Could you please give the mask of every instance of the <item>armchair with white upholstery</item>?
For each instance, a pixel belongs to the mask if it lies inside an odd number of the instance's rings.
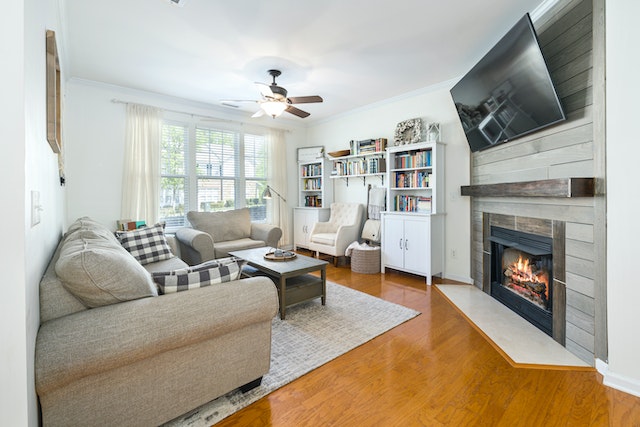
[[[347,247],[353,242],[359,240],[364,212],[363,205],[358,203],[347,203],[333,202],[331,206],[330,219],[326,222],[321,222],[315,223],[311,231],[309,239],[309,248],[316,252],[317,256],[322,253],[334,256],[334,265],[337,265],[338,256],[344,256]]]

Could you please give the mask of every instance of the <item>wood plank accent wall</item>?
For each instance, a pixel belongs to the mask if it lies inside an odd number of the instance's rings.
[[[601,0],[562,0],[534,24],[555,85],[568,117],[563,123],[511,142],[472,155],[471,185],[496,184],[577,177],[596,177],[596,196],[591,198],[501,197],[486,196],[472,197],[472,276],[476,285],[482,289],[483,277],[483,213],[502,214],[562,221],[566,222],[566,347],[588,363],[595,364],[594,356],[607,361],[606,312],[605,203],[604,186],[604,138],[601,132],[605,97],[598,90],[594,97],[594,81],[600,81],[605,55],[594,47],[604,40],[604,30],[594,29],[593,1],[598,5]]]

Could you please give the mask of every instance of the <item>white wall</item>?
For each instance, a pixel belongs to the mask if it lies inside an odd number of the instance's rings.
[[[0,46],[0,57],[5,59],[0,70],[0,115],[3,119],[0,135],[3,142],[3,154],[0,161],[0,175],[3,183],[1,193],[5,208],[3,212],[4,239],[11,244],[0,247],[1,268],[6,273],[0,306],[0,361],[0,425],[38,425],[38,413],[34,382],[34,363],[35,341],[39,324],[38,284],[61,234],[65,190],[59,186],[57,158],[48,145],[46,138],[45,29],[53,29],[60,35],[57,1],[18,0],[4,5],[0,20],[0,32],[3,42]],[[43,208],[41,223],[32,227],[30,217],[31,190],[39,191]]]
[[[254,124],[276,126],[289,129],[286,135],[288,160],[295,162],[295,147],[304,136],[304,129],[292,122],[267,118],[262,121],[248,118],[247,112],[240,116],[203,104],[126,88],[79,80],[71,80],[68,84],[68,96],[67,147],[66,168],[68,199],[67,224],[82,216],[88,216],[114,229],[121,214],[121,199],[125,136],[125,105],[121,103],[113,103],[111,99],[156,106],[164,109],[190,113],[186,114],[166,113],[173,119],[191,120],[190,114],[213,116],[222,120],[221,122],[203,121],[204,126],[238,127],[238,122],[228,123],[223,120],[232,121],[243,120],[248,127]],[[285,196],[288,201],[296,198],[296,188],[290,188]]]
[[[445,277],[470,283],[470,200],[460,196],[460,186],[469,184],[469,166],[470,152],[452,100],[449,93],[451,81],[440,86],[426,89],[389,100],[310,126],[308,132],[306,146],[324,145],[326,152],[349,148],[349,141],[383,137],[392,144],[396,123],[421,116],[424,123],[437,122],[441,124],[442,140],[445,144],[445,220]],[[349,180],[349,186],[343,179],[334,179],[334,201],[355,201],[366,204],[366,188],[360,179]],[[373,185],[381,186],[380,179],[375,178],[366,180]],[[295,176],[291,175],[289,187],[296,186]]]
[[[637,328],[640,323],[640,282],[634,267],[637,262],[637,245],[640,238],[640,223],[637,218],[640,207],[637,184],[633,171],[637,170],[640,157],[640,145],[638,141],[638,113],[637,102],[640,97],[640,84],[637,77],[637,71],[640,67],[640,58],[637,54],[637,42],[640,38],[640,28],[637,24],[637,18],[640,14],[640,3],[635,0],[620,0],[606,3],[606,55],[607,79],[606,83],[607,157],[607,281],[609,357],[605,383],[640,396],[640,341]]]
[[[0,335],[3,343],[0,349],[0,418],[2,424],[13,425],[26,425],[28,421],[28,387],[26,312],[25,296],[26,290],[24,253],[25,249],[24,216],[25,209],[24,176],[25,153],[24,74],[23,1],[16,1],[5,6],[0,17],[0,35],[3,40],[11,40],[12,43],[3,42],[0,46],[0,55],[4,58],[11,58],[11,61],[3,61],[4,66],[0,70],[0,91],[3,95],[0,104],[0,114],[3,119],[3,125],[0,131],[3,142],[3,154],[0,161],[0,174],[3,184],[0,191],[3,200],[10,202],[13,206],[3,212],[3,223],[12,225],[5,230],[4,237],[12,245],[0,245],[0,262],[6,274],[3,283],[3,296],[0,300]]]

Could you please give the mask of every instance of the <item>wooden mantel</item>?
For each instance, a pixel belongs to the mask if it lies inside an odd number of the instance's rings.
[[[584,197],[594,197],[595,193],[595,178],[591,177],[587,178],[565,178],[520,182],[479,185],[461,186],[461,196],[484,197],[559,197],[563,198]]]

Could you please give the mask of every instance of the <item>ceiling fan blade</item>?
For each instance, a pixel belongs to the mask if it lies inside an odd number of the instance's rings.
[[[257,103],[260,101],[256,100],[242,100],[228,99],[224,99],[219,101],[222,103],[241,103],[246,102],[253,103]]]
[[[265,113],[263,109],[260,109],[250,117],[255,118],[257,118],[263,116]]]
[[[226,100],[226,99],[220,101],[221,105],[228,107],[235,108],[240,108],[240,106],[236,104],[241,103],[257,103],[260,101],[254,100]]]
[[[263,83],[257,82],[254,83],[264,98],[274,98],[274,94],[271,89],[269,85]]]
[[[287,98],[289,103],[291,104],[312,103],[316,103],[323,102],[323,98],[319,96],[304,96],[300,97],[291,97]]]
[[[306,118],[311,114],[307,112],[299,109],[290,105],[287,107],[285,111],[302,118]]]

